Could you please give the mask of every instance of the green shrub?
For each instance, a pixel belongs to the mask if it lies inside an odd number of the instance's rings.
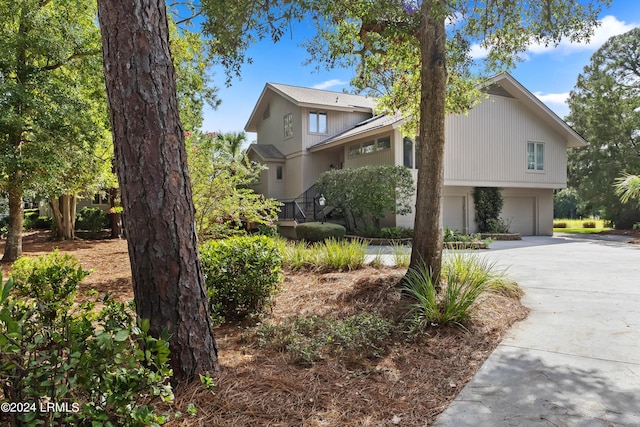
[[[478,230],[481,232],[497,232],[491,228],[499,224],[493,224],[490,222],[498,220],[503,207],[504,202],[499,188],[491,187],[475,187],[473,194],[475,210],[475,220],[478,226]]]
[[[487,220],[488,233],[505,234],[510,234],[510,225],[511,225],[510,221],[503,218],[495,218]]]
[[[309,222],[297,225],[296,232],[298,239],[304,240],[310,242],[320,242],[330,238],[339,239],[343,238],[346,233],[346,229],[342,225],[331,223]]]
[[[38,219],[39,217],[39,213],[38,209],[26,209],[24,212],[24,217],[23,228],[26,230],[30,230],[37,229]]]
[[[276,241],[266,236],[238,236],[220,240],[208,241],[199,248],[212,315],[218,321],[243,319],[248,316],[259,314],[269,307],[282,279],[282,257]]]
[[[165,416],[156,414],[149,403],[155,396],[169,401],[173,397],[169,381],[171,371],[168,364],[169,351],[167,338],[158,339],[148,336],[149,323],[143,321],[136,327],[134,313],[122,304],[103,299],[104,308],[96,314],[95,303],[74,304],[78,285],[87,274],[71,256],[56,252],[37,258],[21,258],[12,266],[13,275],[0,289],[0,378],[4,400],[11,402],[29,402],[38,406],[46,401],[67,405],[68,411],[33,411],[10,414],[12,425],[82,425],[135,426],[158,425],[166,420]]]
[[[93,238],[97,237],[104,228],[110,227],[110,220],[107,213],[100,208],[84,207],[78,213],[76,217],[76,230],[85,230],[89,232],[89,237]]]
[[[384,227],[380,229],[380,237],[385,238],[392,239],[396,239],[409,238],[413,237],[413,229],[409,228],[399,227]]]
[[[565,222],[554,222],[553,224],[553,228],[567,228],[567,223]]]
[[[594,221],[586,221],[582,223],[582,227],[585,228],[596,228],[596,222]]]

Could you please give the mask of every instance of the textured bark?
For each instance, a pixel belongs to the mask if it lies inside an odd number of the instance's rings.
[[[174,71],[169,51],[168,32],[165,1],[144,0],[99,0],[99,19],[102,32],[105,71],[115,148],[117,174],[119,178],[122,204],[126,218],[124,225],[127,236],[137,315],[150,320],[152,334],[157,337],[165,327],[170,334],[171,363],[175,380],[189,379],[197,374],[217,369],[217,353],[197,245],[192,197],[188,174],[183,132],[178,114]]]
[[[76,196],[67,194],[55,199],[51,199],[49,203],[52,210],[55,223],[55,239],[71,240],[75,239],[75,226],[76,204]]]
[[[433,278],[439,277],[442,258],[443,238],[440,223],[442,189],[444,181],[444,156],[447,72],[446,67],[446,36],[444,14],[437,13],[437,8],[442,7],[440,0],[424,0],[421,10],[423,24],[419,36],[421,55],[421,85],[419,137],[421,143],[417,184],[416,210],[414,228],[415,232],[411,260],[411,267],[416,268],[422,261],[430,270]]]
[[[22,193],[16,188],[8,190],[9,219],[7,236],[4,254],[2,260],[11,262],[14,261],[22,255],[22,235],[24,216]]]

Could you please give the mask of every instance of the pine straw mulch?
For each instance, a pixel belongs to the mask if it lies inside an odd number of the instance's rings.
[[[422,337],[408,342],[400,333],[389,339],[381,358],[369,359],[350,354],[323,360],[310,367],[301,366],[290,354],[257,347],[251,325],[223,325],[214,329],[219,351],[220,370],[212,374],[215,384],[212,392],[198,382],[178,386],[175,391],[176,399],[172,404],[162,404],[159,410],[171,412],[180,411],[182,415],[166,424],[170,426],[378,426],[386,425],[423,426],[431,424],[476,372],[513,323],[526,317],[528,311],[518,300],[487,293],[478,305],[476,314],[466,331],[455,328],[435,327]],[[332,316],[340,319],[363,311],[376,312],[391,319],[398,319],[406,309],[396,285],[405,270],[389,268],[376,269],[369,267],[358,271],[331,273],[287,273],[273,310],[264,322],[278,323],[292,316]],[[101,293],[111,292],[119,301],[132,298],[131,279],[126,240],[51,242],[41,233],[30,233],[24,240],[24,253],[37,256],[57,248],[78,258],[82,266],[95,270],[83,283],[81,291],[92,288]],[[198,410],[194,416],[187,415],[190,403]],[[5,275],[9,266],[2,264]]]

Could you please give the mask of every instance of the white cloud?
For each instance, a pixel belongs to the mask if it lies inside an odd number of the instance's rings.
[[[541,92],[535,92],[534,95],[539,99],[546,104],[550,104],[559,105],[566,104],[567,100],[569,96],[569,92],[559,93],[552,93],[544,94]]]
[[[327,89],[333,87],[347,84],[348,82],[340,80],[341,79],[332,79],[312,86],[312,88],[317,89]]]
[[[640,23],[627,23],[618,19],[614,16],[608,15],[599,20],[600,24],[595,30],[593,35],[588,42],[583,41],[577,42],[572,42],[567,39],[563,39],[557,47],[552,45],[548,46],[541,44],[535,44],[530,47],[527,52],[535,54],[540,54],[552,52],[556,54],[560,54],[567,55],[575,52],[594,51],[600,47],[611,37],[625,33],[632,29],[640,26]],[[488,53],[487,49],[480,46],[480,44],[474,44],[471,48],[471,56],[475,59],[480,59],[486,57]]]
[[[640,23],[628,23],[618,20],[615,16],[607,15],[600,21],[600,25],[596,28],[593,35],[588,42],[583,41],[579,42],[572,42],[564,39],[556,49],[552,46],[547,47],[543,45],[534,45],[528,50],[533,53],[544,53],[552,51],[557,54],[558,50],[563,54],[569,54],[575,52],[590,51],[594,51],[599,48],[611,37],[625,33],[639,26]]]

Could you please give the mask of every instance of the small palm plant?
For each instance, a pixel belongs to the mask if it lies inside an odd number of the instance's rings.
[[[616,185],[615,183],[616,193],[620,198],[623,203],[627,203],[631,200],[635,200],[640,204],[640,175],[633,175],[628,174],[616,179]]]

